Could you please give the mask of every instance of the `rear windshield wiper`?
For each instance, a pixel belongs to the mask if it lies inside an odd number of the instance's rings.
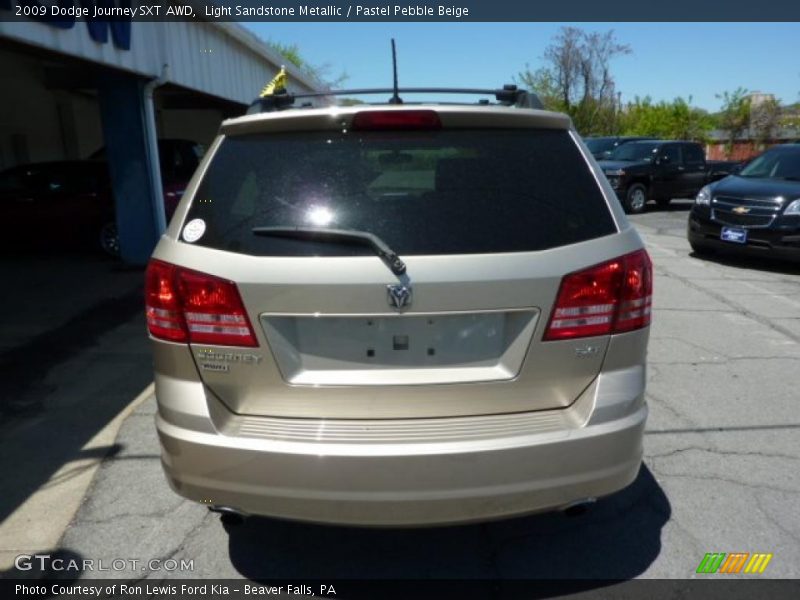
[[[392,249],[376,235],[364,231],[322,228],[305,228],[260,226],[252,228],[252,233],[256,235],[300,239],[327,242],[357,244],[370,246],[375,252],[387,265],[395,275],[403,275],[406,271],[406,265]]]

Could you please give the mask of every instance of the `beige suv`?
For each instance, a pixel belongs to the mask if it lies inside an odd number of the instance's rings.
[[[146,311],[154,355],[158,431],[167,480],[178,494],[222,511],[311,521],[363,525],[408,525],[467,522],[580,505],[628,486],[639,473],[646,416],[645,369],[652,288],[652,263],[598,167],[564,115],[504,103],[474,105],[433,103],[273,110],[226,121],[194,177],[147,270]]]

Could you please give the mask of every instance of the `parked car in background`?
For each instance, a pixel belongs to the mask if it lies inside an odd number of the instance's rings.
[[[773,147],[751,161],[737,173],[701,189],[696,198],[688,219],[688,239],[696,254],[706,254],[716,250],[764,256],[800,261],[800,144],[788,144]]]
[[[0,172],[0,198],[6,219],[6,240],[19,238],[17,243],[30,247],[93,247],[115,256],[119,254],[119,242],[109,170],[105,157],[105,150],[101,148],[86,160],[54,161],[21,165]],[[170,220],[202,155],[202,147],[191,140],[159,140],[159,148],[166,220]],[[19,227],[22,222],[31,226]]]
[[[108,170],[104,164],[90,161],[57,161],[16,166],[0,172],[0,204],[3,216],[3,242],[12,244],[18,248],[52,248],[96,245],[103,229],[115,217]]]
[[[188,179],[184,181],[174,179],[165,181],[164,182],[162,177],[162,193],[164,204],[165,219],[168,224],[175,211],[188,183]],[[101,227],[99,240],[100,248],[106,253],[112,256],[118,256],[120,251],[119,244],[119,237],[116,219],[112,217]]]
[[[281,110],[224,121],[215,153],[206,157],[196,191],[182,200],[168,231],[156,248],[146,274],[146,315],[153,346],[158,430],[165,476],[178,494],[221,511],[322,522],[378,526],[468,522],[584,505],[627,486],[639,473],[645,417],[645,367],[652,289],[652,265],[641,240],[616,201],[594,177],[566,115],[508,105],[470,106],[432,103]],[[512,88],[498,91],[498,97],[517,96]]]
[[[583,140],[596,160],[608,159],[616,148],[624,144],[634,141],[650,140],[655,138],[644,136],[607,136],[603,137],[588,137]]]
[[[655,200],[659,206],[667,206],[673,198],[693,198],[702,187],[731,173],[738,163],[725,161],[706,161],[703,147],[696,142],[652,140],[648,141],[633,141],[618,147],[608,160],[598,162],[627,213],[640,213],[644,211],[648,200]]]

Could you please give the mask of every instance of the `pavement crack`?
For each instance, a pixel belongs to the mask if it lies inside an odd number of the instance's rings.
[[[172,549],[158,559],[162,565],[168,560],[172,559],[184,550],[189,543],[199,534],[210,519],[215,515],[210,510],[206,510],[205,513],[195,525],[189,529],[178,544]],[[151,575],[162,573],[160,571],[152,570],[147,570],[139,580],[149,579]],[[185,500],[181,503],[187,503]]]
[[[652,386],[648,386],[645,395],[646,399],[653,402],[665,410],[677,419],[682,425],[689,426],[696,426],[697,424],[676,408],[667,400],[656,393],[652,391]],[[658,368],[649,364],[648,367],[651,367],[655,374],[658,374]]]
[[[765,458],[777,458],[791,460],[800,460],[800,456],[778,453],[771,453],[755,451],[740,451],[722,450],[697,446],[689,446],[672,450],[667,452],[655,454],[648,454],[647,457],[651,459],[661,459],[673,457],[683,453],[692,451],[710,453],[718,455],[731,456],[753,456]]]
[[[769,490],[789,494],[800,494],[800,489],[794,489],[762,484],[749,483],[729,478],[709,475],[708,474],[698,475],[686,473],[673,473],[662,471],[656,464],[647,463],[653,472],[657,473],[662,477],[667,478],[684,479],[702,481],[716,481],[758,491]]]
[[[670,519],[668,524],[676,529],[686,537],[693,546],[694,553],[701,553],[702,549],[706,547],[706,544],[697,537],[694,534],[691,530],[683,526],[676,518]]]
[[[689,308],[675,307],[662,307],[656,306],[656,310],[659,312],[669,312],[692,313],[712,313],[719,314],[722,312],[724,313],[737,314],[733,311],[721,311],[718,309],[711,308],[709,309]]]
[[[749,361],[800,361],[800,356],[787,356],[745,356],[712,358],[689,361],[653,361],[648,364],[657,365],[671,365],[696,366],[700,365],[707,366],[725,366],[728,362]]]
[[[677,280],[694,290],[706,294],[715,300],[731,308],[733,312],[741,314],[795,341],[800,343],[800,336],[789,329],[773,322],[771,319],[748,309],[740,303],[734,301],[728,296],[703,286],[699,285],[690,279],[668,270],[666,267],[657,267],[656,271],[660,276]]]
[[[175,505],[166,508],[162,507],[156,510],[142,513],[134,511],[128,511],[101,518],[94,519],[90,518],[81,518],[75,521],[76,524],[85,524],[102,525],[122,519],[129,518],[152,518],[154,519],[163,518],[164,514],[168,514],[174,512],[184,504],[185,500],[181,498]]]
[[[680,342],[692,347],[701,352],[706,353],[713,355],[717,355],[718,354],[726,358],[729,356],[722,352],[714,349],[709,348],[695,341],[675,336],[664,336],[660,339],[669,339]]]

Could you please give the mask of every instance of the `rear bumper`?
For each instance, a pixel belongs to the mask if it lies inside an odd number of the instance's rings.
[[[800,260],[800,228],[752,228],[748,230],[748,239],[746,244],[741,244],[725,242],[720,239],[721,225],[693,212],[689,216],[687,231],[688,240],[695,245],[725,252],[758,257],[783,259],[796,262]]]
[[[160,411],[157,420],[164,470],[172,488],[182,496],[204,503],[234,507],[246,513],[317,522],[371,526],[425,525],[478,521],[559,508],[579,500],[607,495],[624,488],[636,478],[641,464],[642,438],[648,410],[640,395],[604,408],[608,420],[572,428],[523,433],[509,425],[495,426],[493,435],[424,439],[377,439],[369,432],[369,421],[353,438],[316,442],[288,434],[282,440],[273,436],[233,436],[179,426],[170,421],[170,411]],[[595,416],[597,385],[588,401]],[[507,415],[509,424],[525,415]]]

